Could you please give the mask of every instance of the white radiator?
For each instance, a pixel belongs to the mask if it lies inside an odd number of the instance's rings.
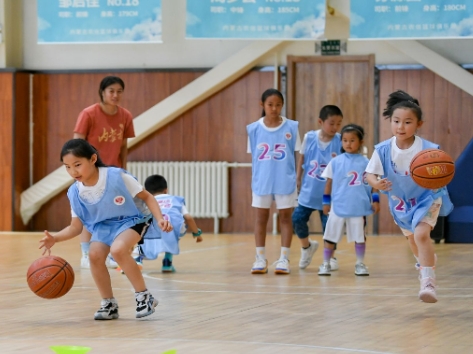
[[[214,231],[217,235],[219,228],[218,218],[226,218],[229,216],[228,205],[229,188],[228,175],[228,167],[251,167],[251,163],[206,162],[127,162],[127,170],[138,179],[139,182],[144,185],[145,178],[153,174],[158,174],[163,176],[167,181],[169,194],[185,197],[186,202],[186,206],[190,214],[195,218],[214,218]]]

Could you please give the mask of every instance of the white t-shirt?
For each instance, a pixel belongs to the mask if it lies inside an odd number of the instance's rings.
[[[97,183],[93,186],[85,186],[80,181],[78,184],[79,197],[84,201],[90,204],[98,202],[103,195],[105,191],[106,184],[107,178],[107,167],[99,167],[99,177]],[[135,178],[128,174],[122,172],[121,175],[126,187],[130,194],[134,197],[143,190],[143,187]],[[72,217],[77,217],[77,216],[71,208],[71,213]],[[136,206],[141,210],[141,204]]]
[[[286,117],[281,117],[283,121],[282,122],[278,127],[267,127],[264,123],[264,117],[263,117],[258,120],[258,121],[265,129],[271,132],[274,131],[278,130],[281,126],[287,119]],[[297,131],[297,133],[295,151],[299,151],[301,146],[301,141],[299,131]],[[247,153],[251,153],[251,151],[250,140],[248,136],[247,143]]]
[[[396,142],[396,138],[394,137],[391,138],[391,158],[393,165],[394,170],[399,174],[409,175],[409,167],[413,157],[419,152],[422,151],[422,139],[415,135],[415,140],[411,147],[407,149],[402,149],[398,148]],[[375,149],[365,171],[372,174],[380,175],[384,175],[384,169],[379,155]]]
[[[329,161],[329,162],[322,173],[321,177],[326,178],[334,179],[333,178],[333,170],[331,164],[332,160]]]
[[[331,140],[327,142],[321,141],[320,138],[320,129],[316,131],[318,142],[323,149],[326,149],[329,144],[330,144]],[[304,136],[304,138],[300,148],[300,154],[305,154],[306,148],[306,142],[308,133],[307,132]]]

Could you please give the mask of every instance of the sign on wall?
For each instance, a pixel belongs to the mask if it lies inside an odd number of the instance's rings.
[[[351,0],[350,33],[350,39],[373,39],[386,38],[390,39],[401,38],[456,38],[473,37],[473,2],[462,0]]]
[[[38,26],[38,43],[95,43],[138,42],[161,42],[162,25],[161,16],[161,0],[37,0]]]
[[[226,39],[292,39],[311,40],[323,37],[325,26],[325,0],[187,0],[186,29],[186,38],[203,39],[215,38]]]

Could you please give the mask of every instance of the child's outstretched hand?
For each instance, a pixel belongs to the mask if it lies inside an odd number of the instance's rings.
[[[39,242],[40,242],[40,246],[39,249],[44,248],[42,255],[45,255],[47,251],[48,255],[52,254],[51,253],[51,248],[55,243],[56,242],[54,237],[46,230],[44,231],[45,235]]]
[[[373,185],[374,188],[384,191],[390,191],[392,186],[392,182],[387,179],[388,178],[384,178],[379,180],[378,179],[376,186]]]
[[[201,237],[202,231],[202,230],[198,228],[198,231],[196,233],[192,233],[192,234],[196,241],[196,243],[202,242],[203,240],[202,235]]]
[[[170,222],[164,219],[162,219],[158,221],[158,224],[162,231],[167,232],[169,232],[173,230],[173,228]]]

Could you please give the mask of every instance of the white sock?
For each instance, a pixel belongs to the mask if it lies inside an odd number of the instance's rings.
[[[256,257],[259,259],[266,260],[265,251],[265,247],[256,247]]]
[[[435,279],[435,271],[433,267],[421,267],[420,271],[421,277],[422,279],[430,277],[431,278]]]
[[[419,258],[418,257],[414,255],[415,260],[416,258],[416,263],[420,264]]]
[[[290,248],[285,247],[281,247],[281,252],[280,259],[289,259],[290,249]]]

